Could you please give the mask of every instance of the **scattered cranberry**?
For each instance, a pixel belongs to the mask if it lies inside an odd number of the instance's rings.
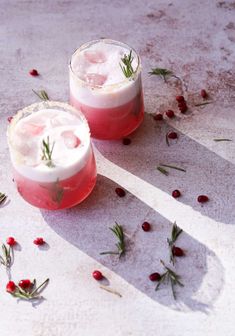
[[[121,188],[116,188],[115,190],[116,194],[120,197],[124,197],[126,194],[125,190]]]
[[[205,99],[209,96],[208,95],[205,89],[202,89],[200,95],[201,93],[201,97],[204,99]]]
[[[175,114],[173,110],[168,110],[166,113],[166,114],[168,118],[172,118],[176,115]]]
[[[123,138],[122,143],[124,144],[122,145],[127,145],[131,144],[131,139],[127,138]]]
[[[46,244],[45,243],[45,242],[43,238],[39,237],[37,238],[33,241],[34,244],[39,246],[40,245]]]
[[[39,74],[37,70],[35,69],[33,69],[29,71],[29,74],[32,76],[39,76]]]
[[[188,108],[186,102],[180,102],[178,105],[178,107],[181,112],[181,113],[185,113],[186,112]]]
[[[199,195],[197,199],[199,203],[204,203],[208,201],[209,201],[209,200],[208,196],[204,195]]]
[[[184,96],[180,95],[182,96],[176,96],[176,101],[180,103],[181,102],[185,102]]]
[[[13,281],[9,281],[6,286],[6,291],[10,293],[14,293],[16,289],[16,286],[14,282]]]
[[[173,246],[172,248],[172,252],[174,256],[180,257],[184,256],[184,251],[179,247]]]
[[[160,113],[159,113],[154,116],[154,120],[159,121],[163,120],[163,115]]]
[[[23,279],[25,280],[21,280],[19,283],[19,287],[23,288],[21,289],[26,289],[30,287],[32,284],[30,280],[28,279]]]
[[[181,196],[181,194],[179,190],[175,190],[172,192],[172,196],[175,198],[177,198]]]
[[[103,279],[103,275],[100,271],[96,270],[92,273],[93,278],[98,281]]]
[[[161,279],[161,275],[158,273],[156,272],[149,275],[150,282],[151,281],[159,281]]]
[[[169,132],[167,135],[168,138],[171,139],[177,139],[178,137],[177,133],[172,131],[173,132]]]
[[[142,227],[143,231],[148,232],[146,231],[150,231],[151,227],[150,223],[149,223],[145,221],[142,225]]]
[[[187,112],[188,108],[189,107],[185,106],[178,109],[182,112],[180,113],[184,113]]]
[[[13,118],[12,116],[11,116],[7,118],[7,119],[10,124]]]
[[[15,239],[12,237],[8,237],[6,241],[9,246],[13,246],[17,243]]]
[[[188,105],[187,104],[184,100],[183,102],[179,102],[178,105],[178,107],[179,109],[184,107]]]

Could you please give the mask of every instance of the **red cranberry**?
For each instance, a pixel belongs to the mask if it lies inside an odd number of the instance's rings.
[[[7,118],[7,119],[10,124],[13,118],[12,116],[11,116]]]
[[[151,227],[150,223],[149,223],[145,221],[142,225],[142,227],[143,231],[148,232],[146,231],[150,231]]]
[[[166,113],[166,114],[168,118],[172,118],[176,115],[175,114],[173,110],[168,110]]]
[[[184,100],[183,102],[179,102],[178,104],[178,108],[181,108],[187,106],[187,104]]]
[[[156,114],[153,118],[155,119],[153,120],[159,121],[163,120],[163,115],[160,113]]]
[[[205,89],[202,89],[200,95],[201,93],[201,97],[204,99],[205,99],[209,96],[208,95]]]
[[[19,283],[19,287],[23,288],[21,289],[26,289],[30,287],[32,284],[30,280],[28,279],[23,279],[25,280],[21,280]]]
[[[172,196],[175,198],[177,198],[181,196],[181,194],[179,190],[175,190],[172,192]]]
[[[124,197],[126,194],[125,190],[121,188],[116,188],[115,190],[116,194],[120,197]]]
[[[45,242],[43,238],[39,237],[37,238],[33,241],[34,244],[39,246],[40,245],[46,244],[45,243]]]
[[[204,203],[208,201],[209,201],[209,200],[208,196],[204,195],[199,195],[197,199],[199,203]]]
[[[177,139],[178,137],[177,133],[173,131],[171,133],[170,131],[167,135],[168,138],[171,139]]]
[[[13,246],[17,243],[15,239],[12,237],[8,237],[6,241],[9,246]]]
[[[32,76],[39,76],[39,74],[37,70],[35,69],[33,69],[29,71],[29,74]]]
[[[181,113],[185,113],[187,111],[188,107],[187,108],[186,102],[182,102],[178,104],[178,107],[181,112]]]
[[[184,96],[180,95],[182,96],[176,96],[176,101],[180,103],[180,102],[184,102],[185,101]]]
[[[103,279],[103,276],[101,272],[97,270],[93,271],[92,275],[95,280],[99,280],[98,281]]]
[[[161,275],[158,273],[156,272],[149,275],[150,282],[151,281],[159,281],[161,279]]]
[[[16,289],[16,286],[14,282],[13,281],[9,281],[6,286],[6,291],[10,293],[14,293]]]
[[[131,144],[131,139],[127,138],[123,138],[122,143],[124,144],[122,145],[127,145]]]
[[[184,251],[179,247],[173,246],[172,248],[172,252],[174,256],[180,257],[184,256]]]

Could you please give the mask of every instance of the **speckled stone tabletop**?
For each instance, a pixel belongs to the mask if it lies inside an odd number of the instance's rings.
[[[4,291],[8,278],[4,268],[0,267],[0,336],[153,336],[157,335],[172,336],[234,336],[235,286],[235,121],[234,107],[235,99],[235,1],[198,0],[104,1],[0,0],[0,44],[1,48],[0,113],[1,123],[0,142],[0,190],[9,196],[9,201],[0,208],[0,242],[13,235],[19,243],[15,251],[15,260],[10,276],[16,281],[25,278],[43,280],[49,276],[50,282],[44,293],[45,300],[35,304],[16,300]],[[101,37],[108,37],[128,43],[138,51],[142,59],[144,94],[146,115],[143,125],[131,136],[132,144],[124,147],[120,141],[95,141],[99,175],[96,186],[91,196],[80,205],[70,210],[55,212],[44,211],[34,208],[21,199],[12,183],[11,168],[6,138],[7,118],[38,99],[31,91],[45,89],[53,100],[68,101],[68,60],[73,51],[84,42]],[[157,292],[147,276],[154,271],[163,272],[160,260],[170,261],[166,240],[174,220],[184,231],[177,242],[185,251],[185,257],[177,260],[175,270],[182,276],[183,288],[177,288],[177,301],[173,300],[169,286],[165,285]],[[127,238],[127,253],[120,261],[114,256],[102,256],[98,253],[112,247],[115,241],[109,228],[116,221],[123,225]],[[161,67],[173,70],[182,80],[170,79],[166,83],[159,78],[147,75],[152,67]],[[95,269],[100,269],[107,279],[105,284],[120,293],[122,298],[103,290],[90,274]],[[184,167],[187,173],[171,170],[168,177],[155,170],[162,162]],[[177,113],[177,118],[157,122],[149,115],[171,109]],[[178,112],[175,96],[183,93],[190,109],[185,115]],[[175,129],[180,137],[168,147],[165,140],[166,132]],[[202,101],[200,90],[204,88],[209,92],[211,105],[194,106]],[[45,238],[47,245],[39,249],[31,242],[37,235]],[[118,184],[128,191],[126,197],[118,198],[114,191]],[[211,201],[202,206],[196,201],[199,194],[207,194]],[[140,228],[144,220],[152,223],[152,231],[146,233]],[[181,189],[182,197],[176,200],[170,195],[173,189]],[[36,78],[29,76],[28,71],[34,67],[42,74]],[[232,142],[214,142],[215,138],[230,138]]]

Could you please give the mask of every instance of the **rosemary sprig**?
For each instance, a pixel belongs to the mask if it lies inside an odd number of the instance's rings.
[[[165,83],[166,82],[166,78],[167,76],[171,77],[173,76],[175,77],[172,71],[167,69],[161,68],[152,68],[152,70],[148,73],[151,75],[155,75],[159,76],[164,79]]]
[[[12,264],[12,260],[13,252],[12,248],[10,245],[7,249],[7,246],[4,244],[2,244],[2,255],[0,255],[0,263],[6,267],[6,268],[10,268]]]
[[[223,138],[225,139],[222,138],[220,139],[212,139],[216,142],[229,141],[233,141],[231,139]]]
[[[47,139],[42,141],[42,155],[41,159],[44,161],[47,161],[46,165],[49,167],[54,167],[54,165],[52,161],[52,155],[55,143],[54,141],[51,147],[50,143],[49,136],[47,136]]]
[[[167,176],[169,175],[169,172],[167,170],[160,166],[158,166],[157,169],[159,171],[163,174]]]
[[[127,56],[125,53],[123,58],[121,58],[120,68],[121,66],[122,71],[126,78],[130,78],[135,72],[132,66],[132,64],[134,57],[132,55],[132,49]]]
[[[176,299],[175,286],[178,285],[182,287],[184,286],[182,282],[180,280],[181,277],[177,274],[171,269],[165,265],[165,264],[161,259],[160,261],[164,267],[166,271],[162,274],[160,279],[155,289],[156,291],[159,289],[160,285],[166,281],[168,284],[170,281],[173,296],[176,301]]]
[[[32,89],[32,90],[40,99],[45,101],[50,99],[49,98],[49,97],[46,91],[45,90],[41,90],[37,92],[36,91]]]
[[[167,238],[167,242],[169,246],[170,254],[170,263],[171,261],[174,266],[175,260],[173,252],[173,248],[174,244],[178,238],[179,236],[183,231],[182,229],[177,226],[176,222],[175,222],[172,227],[171,238]]]
[[[195,107],[200,106],[201,106],[213,103],[213,101],[208,101],[206,102],[198,103],[193,106],[197,106]]]
[[[116,224],[112,227],[109,228],[114,234],[117,237],[118,241],[115,245],[116,245],[117,249],[117,251],[109,251],[99,253],[102,255],[111,254],[119,255],[120,258],[125,252],[125,245],[124,234],[122,226],[115,222]]]
[[[42,283],[42,284],[37,287],[36,286],[36,282],[35,278],[34,280],[31,287],[27,290],[25,290],[21,288],[18,286],[16,286],[15,292],[9,293],[13,296],[24,300],[41,299],[40,293],[44,290],[47,285],[49,281],[49,278]]]
[[[169,168],[177,170],[184,172],[186,172],[186,170],[182,168],[172,165],[164,164],[160,164],[160,166]]]
[[[0,192],[0,204],[2,204],[6,201],[7,197],[5,194]]]

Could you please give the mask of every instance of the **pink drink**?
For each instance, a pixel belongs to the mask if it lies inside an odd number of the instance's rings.
[[[70,101],[73,106],[82,111],[88,121],[90,128],[92,137],[100,139],[119,139],[131,133],[141,124],[144,114],[144,108],[140,67],[140,60],[135,51],[126,45],[112,40],[99,40],[85,44],[73,54],[70,65]],[[126,78],[121,68],[123,57],[131,52],[132,58],[132,65],[134,72],[129,78]]]
[[[58,209],[69,208],[83,201],[91,193],[96,181],[96,165],[90,141],[89,129],[86,121],[83,116],[67,104],[52,102],[42,102],[44,103],[34,104],[19,112],[13,119],[8,130],[8,138],[12,163],[14,168],[14,179],[16,183],[18,191],[25,200],[36,207],[52,210]],[[49,158],[44,152],[43,140],[52,152]]]

